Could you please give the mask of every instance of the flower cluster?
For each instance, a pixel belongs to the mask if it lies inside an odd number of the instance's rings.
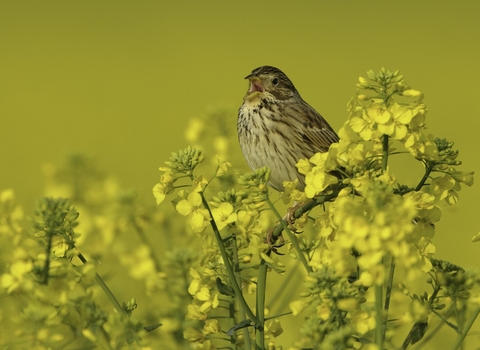
[[[202,233],[202,251],[198,265],[190,270],[191,280],[188,290],[193,300],[188,306],[187,319],[198,321],[200,326],[190,326],[184,332],[184,337],[200,349],[212,349],[222,342],[214,337],[224,330],[231,344],[252,346],[254,330],[256,348],[265,348],[265,339],[274,347],[273,338],[282,332],[281,319],[275,316],[266,320],[265,295],[268,271],[283,273],[293,266],[282,255],[279,250],[285,242],[288,256],[302,263],[305,270],[302,298],[296,301],[288,300],[283,285],[277,292],[277,298],[285,297],[283,304],[289,304],[293,315],[306,314],[306,320],[301,331],[303,335],[294,348],[314,347],[320,349],[349,348],[360,347],[362,342],[368,349],[380,349],[392,345],[392,331],[397,325],[414,324],[403,345],[419,342],[424,336],[429,313],[441,311],[443,306],[438,301],[439,294],[452,300],[462,295],[473,300],[477,298],[475,277],[464,278],[445,273],[435,265],[434,226],[441,219],[440,200],[454,205],[462,185],[473,185],[473,173],[459,170],[458,151],[453,149],[453,143],[425,134],[427,109],[421,92],[410,88],[399,73],[382,69],[379,73],[367,72],[368,78],[360,78],[357,93],[348,106],[349,117],[339,132],[339,142],[331,145],[327,152],[316,154],[309,159],[300,159],[296,166],[305,179],[305,190],[298,190],[298,180],[284,183],[283,202],[295,201],[296,205],[283,219],[271,199],[268,187],[270,172],[266,167],[236,178],[241,189],[222,190],[208,200],[207,192],[215,185],[192,171],[204,159],[199,150],[188,148],[174,155],[166,168],[162,168],[161,182],[154,187],[154,196],[160,204],[175,188],[190,187],[180,189],[173,203],[177,212],[189,218],[191,232]],[[399,153],[410,154],[424,169],[424,175],[415,187],[409,187],[398,181],[388,160]],[[407,285],[426,275],[435,276],[432,293],[418,296],[409,292]],[[216,183],[234,185],[231,177],[225,176],[232,164],[220,162],[212,179],[221,178]],[[390,308],[391,299],[410,296],[409,306],[403,309]],[[452,289],[452,278],[464,287],[468,281],[471,294],[462,294],[461,288]],[[204,132],[206,124],[194,131],[193,123],[188,134],[196,143],[199,139],[198,132]],[[397,289],[394,281],[396,271],[403,276],[403,284]],[[255,295],[255,310],[247,303],[246,296]],[[296,284],[303,275],[299,274],[284,284]],[[317,213],[312,226],[314,207],[323,206],[323,212]],[[176,183],[181,178],[188,178],[192,184],[182,185]],[[272,219],[272,213],[280,223],[276,227]],[[287,233],[287,238],[281,237],[281,232]],[[229,147],[214,147],[225,150]]]
[[[158,168],[162,173],[159,183],[154,186],[153,191],[154,196],[158,205],[164,200],[166,196],[174,191],[174,183],[179,179],[186,176],[191,176],[195,168],[204,161],[204,157],[201,151],[190,147],[189,146],[186,150],[181,150],[177,153],[172,153],[170,160],[164,163],[168,166]]]
[[[473,172],[459,171],[458,151],[452,149],[454,143],[425,134],[427,109],[423,103],[423,94],[410,88],[399,73],[383,69],[377,73],[368,71],[368,79],[360,78],[357,93],[348,106],[350,116],[339,132],[340,141],[330,146],[328,152],[316,155],[309,159],[298,160],[297,167],[300,173],[305,175],[305,191],[297,191],[295,182],[286,182],[284,199],[306,201],[310,198],[324,206],[325,211],[316,217],[317,241],[322,243],[323,250],[313,255],[310,264],[314,270],[305,280],[309,286],[313,277],[328,267],[330,273],[336,280],[321,288],[317,299],[309,292],[306,298],[290,304],[294,314],[315,304],[316,312],[311,316],[318,324],[314,328],[317,335],[325,331],[329,318],[353,328],[329,329],[331,336],[341,329],[355,331],[362,335],[376,328],[382,318],[380,302],[377,294],[372,302],[378,303],[376,309],[358,308],[359,302],[355,297],[362,288],[373,288],[380,293],[386,282],[390,287],[387,293],[392,293],[393,273],[395,266],[405,277],[404,282],[408,283],[433,270],[432,261],[436,249],[432,243],[435,224],[441,218],[440,201],[444,200],[449,204],[457,203],[461,183],[470,187],[473,183]],[[414,189],[398,182],[388,164],[389,157],[399,153],[394,147],[398,145],[402,147],[424,166],[425,174]],[[342,286],[341,281],[349,279],[358,289],[353,289],[342,298],[348,299],[349,310],[338,301],[340,293],[324,297],[326,293]],[[435,304],[431,301],[423,310],[435,310]],[[328,204],[320,201],[329,195],[335,197]],[[349,311],[351,316],[348,320],[341,319],[344,311]],[[308,332],[314,338],[311,328]],[[350,341],[345,340],[343,347]]]

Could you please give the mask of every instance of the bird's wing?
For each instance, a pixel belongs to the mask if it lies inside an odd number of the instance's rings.
[[[331,144],[340,141],[336,133],[328,123],[320,114],[304,101],[303,102],[300,122],[303,124],[303,127],[297,129],[300,138],[307,144],[309,144],[312,149],[313,153],[320,152],[327,152]]]

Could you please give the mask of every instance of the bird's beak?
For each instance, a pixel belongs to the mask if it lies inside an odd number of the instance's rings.
[[[252,74],[250,74],[244,79],[249,79],[250,81],[250,85],[247,94],[244,99],[249,100],[251,100],[256,97],[260,94],[264,92],[265,90],[264,86],[260,78]]]

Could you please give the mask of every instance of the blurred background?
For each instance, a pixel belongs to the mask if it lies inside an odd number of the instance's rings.
[[[119,179],[122,185],[136,190],[144,201],[154,201],[151,191],[159,176],[158,168],[170,153],[186,146],[184,133],[190,119],[198,117],[218,108],[228,110],[226,124],[236,127],[236,111],[247,89],[247,82],[242,79],[259,65],[279,66],[292,80],[303,97],[326,118],[337,131],[347,118],[346,105],[356,89],[355,84],[370,69],[377,71],[382,67],[402,71],[411,87],[423,92],[429,111],[427,122],[430,133],[455,141],[463,164],[462,170],[480,171],[479,148],[480,106],[478,102],[480,74],[480,2],[414,1],[392,2],[379,1],[347,2],[308,1],[242,2],[210,1],[195,2],[159,1],[48,1],[2,1],[0,7],[0,189],[14,188],[19,202],[30,212],[37,197],[43,195],[43,168],[46,163],[60,164],[70,153],[82,153],[93,157],[102,169]],[[480,230],[480,217],[478,210],[479,187],[475,186],[460,192],[460,204],[452,208],[443,208],[443,219],[437,227],[435,242],[438,258],[449,260],[465,267],[478,267],[480,243],[472,244],[470,238]],[[238,147],[231,150],[237,169],[247,170]],[[400,163],[396,166],[407,184],[413,171]]]

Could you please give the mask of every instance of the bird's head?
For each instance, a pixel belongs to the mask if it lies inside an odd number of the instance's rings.
[[[253,72],[244,78],[250,81],[249,89],[244,99],[245,100],[251,101],[259,97],[269,97],[278,100],[288,100],[298,93],[290,79],[279,69],[271,66],[263,66],[253,70]]]

